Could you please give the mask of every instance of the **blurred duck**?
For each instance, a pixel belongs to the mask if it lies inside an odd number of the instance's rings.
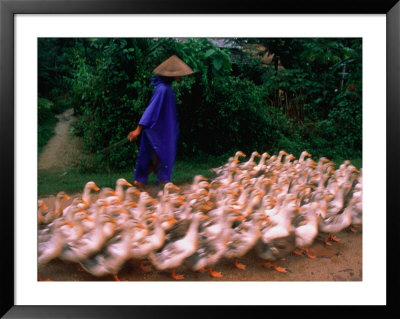
[[[86,209],[84,208],[90,209],[87,202],[83,200],[79,195],[78,197],[74,197],[70,205],[63,209],[63,211],[62,216],[67,219],[71,221],[72,221],[73,213],[72,213],[75,208],[78,207],[82,209]]]
[[[249,173],[252,177],[258,177],[260,173],[261,174],[265,172],[267,168],[267,165],[265,165],[265,161],[271,156],[266,152],[264,152],[261,156],[259,163],[255,166],[254,167]]]
[[[285,151],[283,150],[282,149],[279,153],[275,162],[278,166],[279,168],[281,163],[282,165],[282,160],[283,156],[287,156],[290,154]]]
[[[120,281],[118,274],[119,271],[130,256],[130,247],[133,234],[137,228],[146,228],[143,224],[133,220],[129,220],[121,225],[120,226],[120,230],[116,232],[116,234],[106,242],[102,249],[95,255],[80,262],[81,267],[86,271],[97,277],[108,275],[112,275],[116,281]]]
[[[54,209],[47,212],[42,222],[45,224],[49,224],[57,218],[61,217],[63,214],[62,200],[68,200],[71,198],[64,192],[62,191],[56,194],[55,205]]]
[[[190,186],[189,190],[184,193],[185,195],[195,193],[201,189],[211,188],[210,187],[212,186],[208,183],[208,179],[201,175],[196,175],[193,179],[193,181],[191,185]]]
[[[291,252],[295,249],[295,229],[292,223],[292,220],[300,209],[296,202],[298,200],[293,194],[288,194],[281,208],[279,206],[279,211],[273,215],[268,216],[269,220],[261,231],[261,236],[256,245],[256,249],[259,257],[268,262],[266,265],[271,261],[273,262],[274,269],[279,272],[286,272],[286,269],[277,266],[277,261]]]
[[[98,213],[96,214],[95,227],[90,231],[82,235],[83,236],[74,241],[66,244],[63,248],[62,257],[61,255],[60,259],[76,262],[80,261],[83,259],[87,258],[98,251],[99,251],[110,235],[108,233],[106,237],[106,232],[104,227],[106,223],[111,223],[116,224],[115,220],[114,220],[109,216],[105,214],[106,207],[106,203],[103,199],[99,199],[97,202],[99,209]]]
[[[253,247],[266,266],[272,262],[275,269],[280,272],[286,272],[286,268],[278,267],[277,262],[292,251],[304,253],[310,258],[314,258],[308,249],[318,233],[327,233],[325,243],[329,246],[328,240],[340,240],[333,235],[348,227],[353,228],[362,223],[362,174],[347,160],[335,171],[333,162],[322,156],[316,164],[307,151],[302,152],[298,161],[293,155],[281,150],[278,156],[253,152],[248,161],[240,163],[238,158],[246,156],[240,150],[224,165],[216,169],[217,176],[209,182],[203,175],[196,175],[191,185],[179,194],[179,187],[170,182],[166,183],[155,199],[146,192],[141,192],[122,178],[117,180],[115,189],[103,188],[99,194],[99,200],[93,203],[92,192],[100,190],[93,181],[86,183],[82,195],[73,199],[71,204],[62,210],[60,193],[53,212],[45,215],[46,208],[42,201],[38,201],[38,257],[41,265],[57,257],[66,260],[79,261],[86,270],[96,276],[111,274],[118,281],[117,273],[127,259],[141,260],[141,270],[147,270],[143,263],[148,259],[158,270],[171,269],[173,278],[179,280],[185,277],[176,274],[176,268],[185,263],[195,272],[207,267],[211,277],[222,277],[212,269],[221,258],[234,258],[237,268],[246,269],[237,261]],[[255,157],[260,157],[259,163],[255,163]],[[49,224],[44,224],[47,216]]]
[[[324,213],[319,206],[318,202],[316,201],[302,206],[301,207],[300,215],[304,217],[295,228],[295,246],[296,248],[293,252],[296,254],[301,255],[303,251],[308,258],[317,258],[310,254],[308,247],[311,246],[315,238],[318,234],[318,227],[321,216]]]
[[[354,232],[358,232],[357,231],[355,228],[359,228],[362,223],[362,199],[357,197],[353,197],[352,201],[354,201],[352,208],[352,217],[351,224],[349,227],[350,231]]]
[[[261,235],[260,230],[262,221],[269,221],[265,215],[262,211],[258,211],[251,214],[248,221],[243,221],[240,225],[236,227],[231,231],[227,246],[227,247],[224,253],[224,257],[230,259],[234,259],[235,263],[235,267],[242,270],[246,269],[245,265],[238,262],[238,259],[244,256],[256,243],[259,239]]]
[[[106,196],[105,198],[108,202],[110,204],[113,202],[119,202],[121,205],[125,198],[125,193],[124,186],[131,187],[132,187],[132,184],[131,184],[123,178],[119,178],[116,182],[115,192],[114,190],[115,195],[113,196]]]
[[[241,170],[249,170],[255,167],[257,164],[255,161],[255,157],[261,157],[261,156],[257,151],[253,151],[248,161],[245,162],[238,165],[238,168]]]
[[[38,200],[38,225],[40,225],[44,223],[44,212],[49,209],[48,208],[46,204],[45,204],[43,200]]]
[[[140,268],[144,271],[150,270],[144,266],[143,260],[147,258],[148,254],[152,251],[158,250],[163,246],[165,239],[165,231],[162,226],[162,222],[166,219],[171,223],[175,223],[176,219],[168,215],[160,216],[153,215],[155,219],[154,226],[152,232],[142,238],[138,240],[133,240],[130,249],[130,258],[134,259],[141,260]]]
[[[232,164],[233,162],[236,167],[240,157],[246,157],[246,153],[245,155],[242,151],[237,151],[234,156],[229,158],[226,164],[216,168],[213,168],[212,171],[217,174],[220,175],[228,169]]]
[[[88,218],[88,214],[87,214],[86,210],[79,206],[79,204],[76,206],[71,208],[70,211],[71,220],[69,219],[65,219],[67,220],[67,224],[60,227],[60,229],[64,237],[64,242],[68,244],[80,238],[84,233],[84,229],[81,223],[83,219]]]
[[[232,212],[228,212],[223,215],[221,223],[223,224],[221,232],[216,237],[212,238],[199,234],[199,244],[197,249],[194,254],[191,255],[185,259],[185,263],[194,271],[203,272],[207,268],[211,277],[216,278],[221,278],[222,276],[221,272],[216,272],[211,268],[222,258],[227,247],[228,241],[231,235],[232,230],[231,229],[232,225],[235,220],[243,220],[245,218]]]
[[[56,258],[61,254],[63,246],[64,241],[64,237],[61,230],[61,226],[68,224],[68,222],[64,219],[58,219],[53,223],[52,228],[51,236],[47,236],[47,240],[43,240],[38,243],[38,267],[40,268],[45,264]]]
[[[118,196],[118,195],[115,191],[115,190],[110,187],[105,187],[101,189],[98,198],[101,199],[105,199],[111,196]]]
[[[352,221],[352,215],[353,207],[356,203],[356,201],[351,201],[348,206],[344,208],[338,213],[334,215],[328,216],[320,220],[319,225],[319,231],[328,234],[323,242],[327,245],[331,245],[329,239],[337,242],[341,239],[331,234],[337,233],[346,228],[350,226]]]
[[[136,187],[132,186],[130,187],[128,187],[125,192],[125,197],[123,201],[123,206],[128,206],[132,203],[136,203],[139,201],[140,193],[141,193]]]
[[[91,192],[94,191],[98,191],[101,189],[92,181],[88,181],[90,182],[87,182],[84,188],[82,196],[83,203],[86,205],[81,208],[88,209],[92,204],[92,197]]]
[[[304,162],[306,157],[310,157],[313,155],[307,152],[308,151],[303,151],[300,156],[298,161],[299,163],[303,163]]]
[[[151,197],[147,192],[140,192],[138,203],[132,202],[131,207],[128,207],[128,210],[132,218],[137,220],[142,222],[144,218],[149,210],[149,205],[155,205],[159,203]]]
[[[352,220],[351,224],[349,228],[352,232],[356,232],[358,231],[354,228],[359,228],[362,223],[362,172],[360,169],[360,174],[354,187],[354,189],[351,200],[355,202],[353,206],[352,216]]]
[[[184,279],[184,275],[177,275],[175,269],[179,267],[185,259],[195,253],[198,247],[198,229],[200,220],[204,215],[200,212],[198,212],[194,214],[193,213],[190,226],[185,236],[181,239],[172,242],[164,246],[158,251],[153,251],[149,253],[149,258],[152,264],[159,270],[163,270],[172,269],[172,277],[176,280],[180,280]]]

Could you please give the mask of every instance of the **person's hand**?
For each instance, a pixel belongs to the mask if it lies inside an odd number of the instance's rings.
[[[141,128],[139,127],[138,127],[133,131],[131,131],[128,135],[128,137],[130,141],[131,143],[132,141],[137,139],[141,132]]]

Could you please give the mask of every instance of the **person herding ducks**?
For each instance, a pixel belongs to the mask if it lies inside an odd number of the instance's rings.
[[[172,170],[175,161],[179,131],[179,125],[177,116],[175,92],[172,87],[172,81],[180,81],[181,77],[195,72],[188,65],[175,55],[172,55],[153,70],[153,73],[157,75],[151,79],[151,85],[155,87],[152,97],[135,130],[131,131],[128,135],[130,141],[136,140],[141,135],[139,152],[134,174],[134,185],[142,191],[146,191],[146,185],[150,174],[154,172],[160,186],[167,182],[171,181]]]

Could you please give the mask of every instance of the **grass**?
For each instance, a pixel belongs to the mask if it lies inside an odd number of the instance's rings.
[[[85,185],[88,181],[94,181],[100,188],[107,187],[115,187],[116,180],[119,178],[125,178],[128,182],[133,182],[133,170],[111,173],[100,172],[94,173],[83,173],[76,169],[72,169],[59,172],[52,172],[42,171],[38,173],[38,196],[43,197],[53,195],[60,191],[64,191],[70,194],[81,193]],[[192,182],[194,176],[199,174],[211,179],[216,175],[209,169],[223,165],[228,159],[222,158],[207,157],[194,160],[177,160],[175,164],[172,180],[175,184],[180,185]],[[362,158],[350,159],[351,163],[358,168],[362,167]],[[149,185],[155,185],[156,181],[154,174],[149,177]],[[336,163],[336,169],[345,160],[337,158],[332,160]]]
[[[82,192],[85,185],[88,181],[94,181],[100,188],[107,187],[115,187],[116,180],[119,178],[125,178],[128,182],[133,182],[133,170],[111,173],[100,172],[94,173],[83,173],[76,169],[72,169],[59,172],[41,171],[38,174],[38,197],[53,195],[60,191],[64,191],[69,194],[72,194]],[[210,168],[220,166],[218,159],[212,159],[205,162],[198,162],[183,160],[177,161],[175,164],[172,180],[175,184],[179,185],[192,182],[194,176],[200,174],[208,178],[212,178],[214,175],[210,170]],[[154,174],[151,174],[149,180],[149,185],[155,185],[156,181]]]

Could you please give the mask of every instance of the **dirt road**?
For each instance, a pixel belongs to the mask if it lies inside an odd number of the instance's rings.
[[[58,121],[55,127],[55,134],[44,147],[38,159],[38,170],[62,171],[66,167],[77,164],[80,158],[80,151],[82,148],[82,143],[80,139],[69,134],[72,123],[76,120],[73,114],[73,109],[69,109],[61,114],[57,115]]]

